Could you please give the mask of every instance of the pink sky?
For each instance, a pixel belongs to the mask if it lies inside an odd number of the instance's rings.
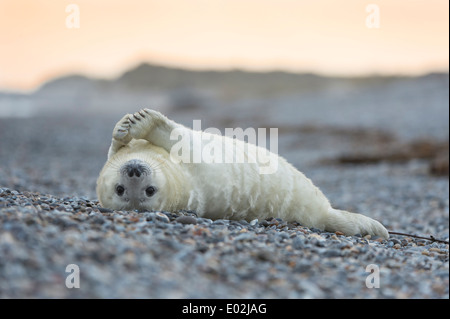
[[[195,69],[221,69],[238,68],[250,70],[270,70],[277,69],[299,72],[312,72],[329,75],[406,74],[416,75],[434,71],[448,71],[449,51],[449,0],[322,0],[314,1],[292,0],[113,0],[1,0],[0,5],[0,89],[17,90],[31,90],[55,76],[73,73],[112,78],[138,63],[145,62]],[[65,12],[68,4],[76,4],[79,9],[80,28],[67,29],[66,20],[71,13]],[[380,28],[368,28],[366,6],[372,3],[379,7]]]

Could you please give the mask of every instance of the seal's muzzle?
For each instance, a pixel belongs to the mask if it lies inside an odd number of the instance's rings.
[[[139,160],[130,160],[123,165],[120,171],[122,175],[129,175],[127,176],[131,178],[134,177],[140,178],[142,174],[147,175],[148,173],[148,169],[146,165],[142,162]]]

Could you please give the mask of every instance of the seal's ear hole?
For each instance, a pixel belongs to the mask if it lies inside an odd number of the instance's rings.
[[[115,189],[116,193],[118,196],[122,196],[124,194],[125,188],[121,185],[117,185]]]
[[[149,197],[153,196],[156,192],[156,188],[152,186],[148,186],[150,187],[146,188],[145,192],[148,197]]]

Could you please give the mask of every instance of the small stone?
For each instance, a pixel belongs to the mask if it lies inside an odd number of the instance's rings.
[[[157,212],[155,215],[157,220],[167,223],[171,222],[170,221],[169,217],[165,214],[160,212]]]
[[[111,213],[114,211],[112,210],[107,208],[99,207],[98,206],[98,210],[102,213]]]
[[[303,249],[305,245],[305,244],[304,240],[299,237],[297,237],[293,239],[292,245],[294,249]]]
[[[432,247],[428,249],[430,252],[436,252],[441,254],[445,254],[446,252],[441,250],[441,249],[433,247]]]
[[[251,254],[254,256],[259,260],[262,261],[275,261],[276,259],[276,258],[273,253],[270,252],[265,250],[259,250]]]
[[[313,238],[314,238],[320,241],[326,241],[324,240],[326,239],[321,236],[315,233],[310,234],[310,237]]]
[[[198,223],[202,223],[208,225],[213,223],[214,222],[210,219],[206,218],[198,218],[197,221]]]
[[[430,252],[427,250],[425,250],[420,253],[423,255],[430,256]]]
[[[252,234],[250,233],[242,233],[240,234],[234,238],[235,241],[239,241],[250,240],[254,238]]]
[[[209,229],[202,227],[194,226],[198,228],[196,228],[192,231],[193,235],[199,236],[203,236],[208,237],[206,236],[211,236],[211,233]]]
[[[240,224],[246,226],[250,224],[245,220],[240,220],[239,222]]]
[[[254,226],[258,224],[258,219],[253,219],[250,223],[251,226]]]
[[[269,223],[270,226],[277,226],[279,225],[279,221],[276,219],[272,219]]]
[[[220,219],[218,220],[216,220],[211,224],[216,225],[226,225],[229,223],[224,220]]]
[[[425,246],[426,245],[426,241],[424,240],[418,240],[417,243],[418,246]]]
[[[260,225],[264,227],[265,227],[269,226],[269,222],[266,220],[264,220],[260,222]]]
[[[197,220],[194,217],[190,216],[180,216],[176,218],[175,221],[182,224],[197,224]]]
[[[323,256],[328,257],[340,257],[341,255],[341,251],[333,249],[329,250],[326,250],[323,254]]]

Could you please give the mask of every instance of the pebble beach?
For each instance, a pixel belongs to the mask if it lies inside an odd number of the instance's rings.
[[[321,298],[444,298],[448,292],[448,244],[413,238],[392,236],[389,240],[322,232],[278,219],[245,221],[213,220],[198,217],[192,212],[147,212],[143,213],[112,211],[99,207],[96,201],[75,197],[60,198],[36,193],[19,192],[2,187],[0,195],[2,207],[1,222],[0,249],[2,256],[1,297],[21,298],[26,297],[59,298],[206,298]],[[66,266],[76,264],[80,270],[80,288],[67,289],[65,281],[70,272],[66,272]],[[375,283],[368,279],[374,266],[380,274],[378,287],[370,287]]]
[[[398,111],[406,110],[402,120],[392,116],[392,108],[373,107],[369,98],[367,112],[357,127],[351,126],[356,116],[352,109],[343,107],[336,119],[332,133],[320,129],[332,126],[318,114],[314,117],[317,104],[322,100],[323,110],[334,114],[333,104],[346,105],[361,100],[357,96],[336,101],[332,95],[289,98],[276,100],[284,115],[277,118],[268,111],[265,118],[251,122],[248,110],[266,106],[258,101],[238,101],[226,110],[218,109],[206,117],[219,119],[235,110],[234,123],[239,123],[241,127],[263,125],[269,117],[279,123],[287,123],[294,113],[292,104],[296,99],[306,106],[298,116],[299,126],[313,122],[319,129],[301,133],[287,131],[280,134],[279,152],[307,175],[324,192],[334,207],[365,214],[382,222],[388,230],[423,236],[429,239],[394,234],[387,240],[375,237],[351,236],[307,228],[298,223],[274,218],[263,220],[212,220],[200,217],[193,211],[158,212],[114,211],[100,207],[95,192],[95,181],[106,157],[113,125],[121,116],[80,115],[67,117],[46,115],[23,118],[0,118],[0,298],[221,298],[293,299],[314,298],[358,298],[449,299],[449,175],[430,175],[429,161],[421,157],[399,162],[384,161],[362,164],[339,164],[329,160],[341,155],[368,148],[364,140],[342,135],[342,128],[386,131],[395,136],[398,143],[407,143],[418,138],[448,141],[448,91],[442,91],[441,81],[429,84],[427,93],[438,91],[447,96],[435,98],[428,108],[419,103],[409,103],[423,93],[413,85],[400,103]],[[169,109],[167,114],[187,124],[193,118],[200,118],[202,110],[181,114]],[[79,287],[71,287],[68,277],[71,273],[69,265],[76,265],[79,272]],[[403,94],[403,85],[390,90],[389,95]],[[415,130],[415,123],[421,123],[420,131]],[[433,241],[430,236],[443,241]]]

